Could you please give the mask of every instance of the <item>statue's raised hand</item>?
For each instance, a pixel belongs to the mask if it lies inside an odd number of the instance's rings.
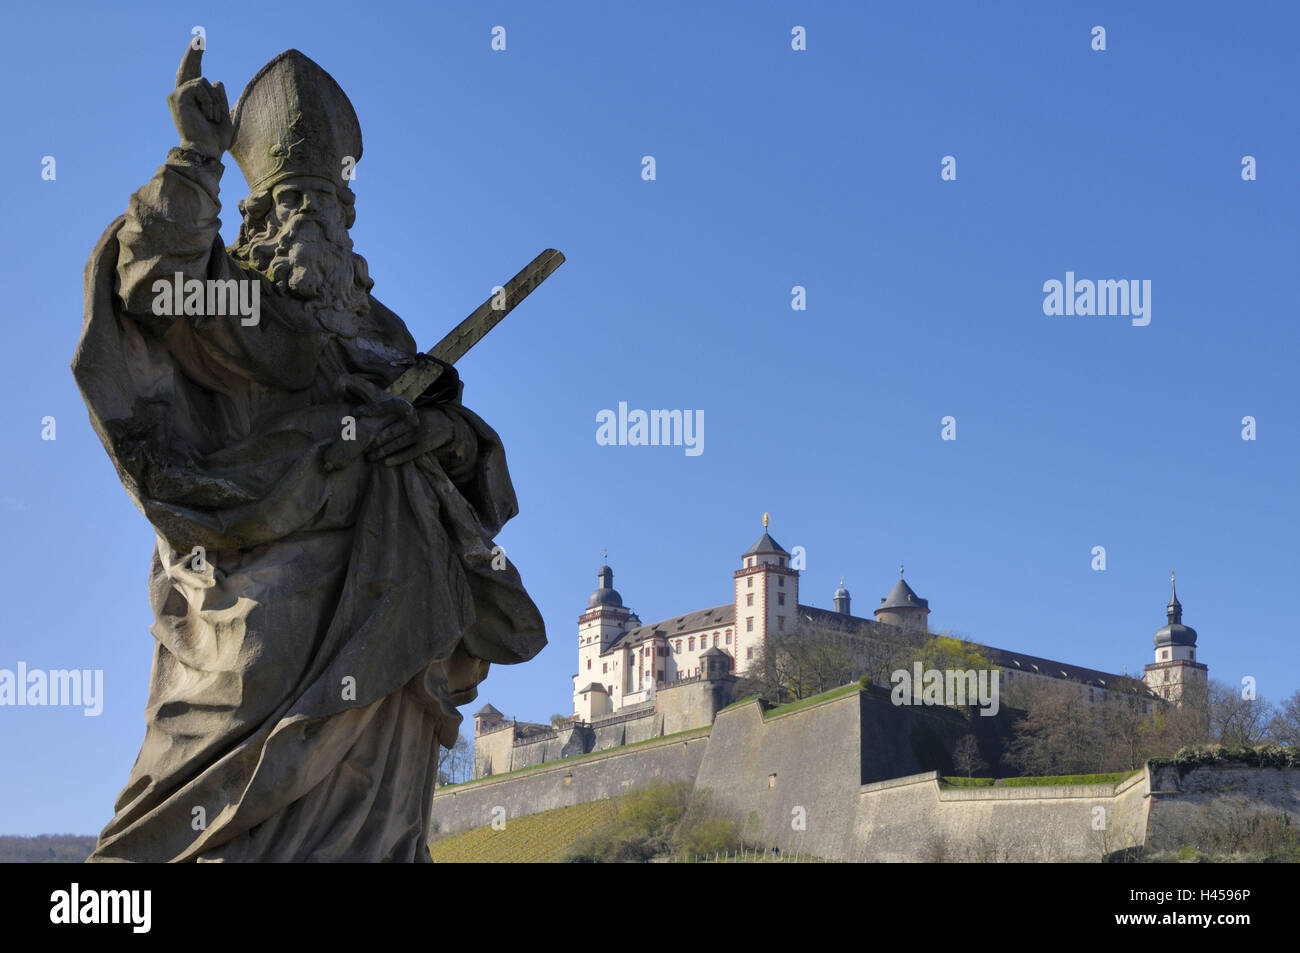
[[[219,158],[230,146],[233,136],[233,126],[225,91],[221,82],[211,83],[201,75],[202,49],[195,49],[191,43],[187,48],[177,72],[175,88],[168,97],[168,103],[184,149],[194,151],[211,158]]]

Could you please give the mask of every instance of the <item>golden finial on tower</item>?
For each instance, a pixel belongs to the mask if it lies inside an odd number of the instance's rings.
[[[763,515],[763,523],[765,531],[768,527],[769,523],[769,513],[765,512]]]

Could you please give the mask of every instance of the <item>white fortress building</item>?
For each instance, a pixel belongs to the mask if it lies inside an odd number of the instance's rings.
[[[789,566],[790,556],[767,532],[742,555],[742,567],[733,573],[733,601],[645,626],[634,612],[624,606],[620,595],[613,587],[613,572],[607,564],[598,571],[598,585],[578,623],[578,672],[574,677],[574,714],[584,721],[650,700],[659,686],[701,676],[708,655],[729,674],[742,674],[770,633],[793,631],[798,606],[799,572]]]
[[[851,595],[842,585],[834,594],[832,611],[799,603],[800,571],[791,566],[791,555],[768,532],[765,514],[763,535],[740,556],[740,567],[731,572],[731,601],[645,625],[614,587],[613,571],[607,563],[598,569],[598,585],[578,619],[577,670],[572,679],[573,716],[552,726],[511,721],[489,703],[475,714],[475,778],[712,723],[715,712],[731,700],[731,685],[760,656],[769,639],[798,631],[801,626],[832,628],[863,644],[875,639],[895,640],[902,630],[928,631],[929,604],[901,576],[866,619],[851,614]],[[979,646],[1009,686],[1022,679],[1047,679],[1073,685],[1092,703],[1114,694],[1125,694],[1148,713],[1161,702],[1178,704],[1189,685],[1207,685],[1207,667],[1196,660],[1196,630],[1182,624],[1182,607],[1174,591],[1166,610],[1169,623],[1155,634],[1155,658],[1139,679],[986,645]]]

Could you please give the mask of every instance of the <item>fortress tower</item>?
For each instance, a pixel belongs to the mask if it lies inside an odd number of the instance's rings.
[[[849,592],[844,586],[843,577],[841,577],[841,585],[835,592],[833,597],[834,611],[844,615],[851,615],[850,609],[851,597]]]
[[[734,572],[735,619],[737,635],[735,672],[742,675],[770,637],[776,637],[793,631],[798,603],[799,572],[789,566],[790,554],[767,533],[769,517],[765,512],[763,536],[742,555],[742,567]]]
[[[903,566],[900,564],[900,578],[888,595],[882,598],[880,604],[874,611],[876,621],[901,627],[926,630],[929,612],[928,601],[919,597],[903,579]]]
[[[609,670],[610,660],[600,658],[625,632],[641,624],[636,615],[623,605],[622,597],[613,587],[613,570],[605,563],[598,571],[598,588],[589,596],[588,610],[579,616],[579,670],[574,677],[574,713],[584,721],[609,713],[617,689],[615,673]]]
[[[1190,688],[1204,689],[1208,683],[1207,666],[1196,661],[1197,631],[1182,623],[1182,606],[1177,598],[1174,575],[1171,571],[1171,599],[1167,607],[1168,624],[1160,629],[1154,636],[1155,662],[1145,666],[1144,681],[1150,689],[1168,701],[1178,703]]]

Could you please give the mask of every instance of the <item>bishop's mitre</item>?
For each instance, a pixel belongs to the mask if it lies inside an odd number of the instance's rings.
[[[320,66],[300,52],[291,48],[272,59],[249,81],[232,110],[234,136],[229,151],[241,169],[253,195],[269,190],[275,183],[292,176],[308,176],[328,182],[337,190],[346,189],[351,170],[363,152],[359,123],[351,103],[337,82]]]

